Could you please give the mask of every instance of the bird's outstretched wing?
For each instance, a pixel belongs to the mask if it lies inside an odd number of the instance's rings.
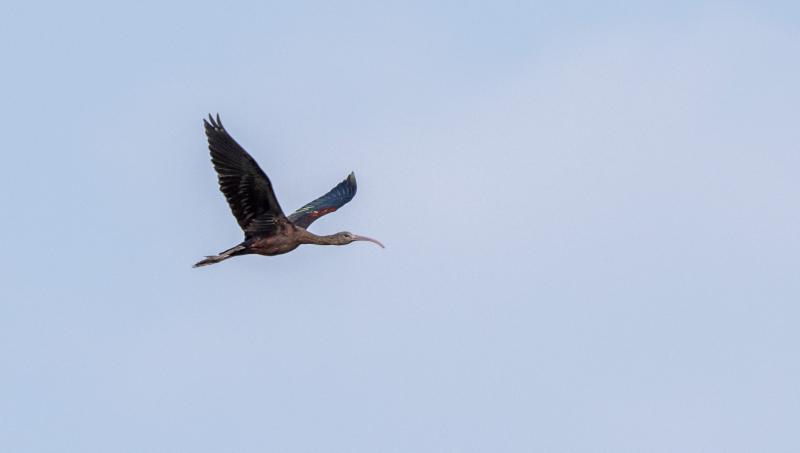
[[[217,113],[216,119],[209,115],[208,120],[204,120],[205,130],[208,140],[212,163],[218,175],[220,189],[225,196],[236,219],[247,237],[256,234],[270,235],[275,233],[280,223],[286,220],[272,188],[271,182],[255,161],[225,130]]]
[[[289,216],[289,220],[296,225],[307,229],[315,220],[327,214],[335,211],[342,206],[350,201],[355,196],[357,188],[356,179],[353,172],[346,179],[337,185],[327,193],[302,207]]]

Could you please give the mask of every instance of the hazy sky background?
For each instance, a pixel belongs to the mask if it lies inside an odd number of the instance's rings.
[[[800,234],[800,126],[800,5],[796,2],[542,2],[144,2],[112,5],[107,2],[17,2],[4,5],[0,26],[0,94],[4,174],[0,189],[4,259],[0,263],[0,451],[18,452],[800,452]],[[193,262],[238,243],[242,235],[215,183],[200,119],[209,112],[219,112],[228,129],[270,176],[287,213],[326,191],[353,170],[358,175],[359,193],[349,205],[312,226],[318,234],[347,230],[376,237],[388,246],[304,247],[282,257],[244,257],[196,270]]]

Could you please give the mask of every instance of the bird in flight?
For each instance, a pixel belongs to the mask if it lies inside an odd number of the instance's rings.
[[[193,265],[198,267],[214,264],[235,256],[253,254],[272,256],[290,252],[302,244],[333,245],[346,245],[356,241],[368,241],[384,247],[378,240],[345,231],[321,237],[306,230],[315,220],[340,208],[354,197],[357,187],[354,172],[325,194],[286,217],[278,202],[269,179],[256,162],[227,132],[217,114],[216,119],[209,115],[208,120],[204,120],[205,132],[208,140],[212,163],[218,175],[219,185],[237,221],[244,232],[245,238],[243,242],[216,255],[209,256]]]

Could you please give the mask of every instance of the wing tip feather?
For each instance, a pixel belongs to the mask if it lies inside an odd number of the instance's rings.
[[[225,130],[222,124],[219,113],[217,113],[215,119],[210,112],[207,117],[203,119],[203,121],[206,131],[223,131]]]

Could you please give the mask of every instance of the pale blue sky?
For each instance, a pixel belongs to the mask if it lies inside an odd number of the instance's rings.
[[[795,2],[447,2],[254,2],[18,3],[6,5],[0,23],[0,94],[5,172],[0,189],[4,259],[0,263],[0,452],[800,452],[800,279],[800,178],[800,85],[800,6]],[[217,188],[200,121],[207,112],[219,112],[227,127],[269,173],[285,211],[293,210],[356,171],[360,192],[348,206],[312,226],[318,234],[348,230],[383,240],[386,251],[364,243],[339,248],[306,246],[282,257],[241,257],[202,270],[190,267],[199,258],[236,244],[242,236]]]

